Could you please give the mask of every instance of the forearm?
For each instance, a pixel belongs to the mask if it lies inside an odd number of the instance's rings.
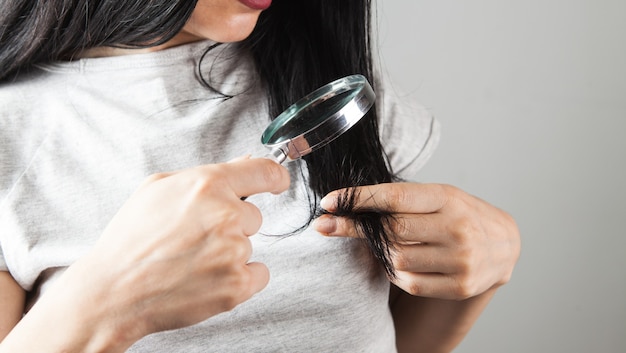
[[[97,291],[90,292],[85,288],[91,284],[72,285],[75,281],[68,277],[66,272],[39,300],[11,331],[0,344],[0,353],[45,352],[57,353],[84,352],[123,352],[132,344],[133,340],[121,335],[125,332],[121,326],[122,321],[114,320],[116,315],[104,296],[94,295]]]
[[[25,296],[25,292],[11,276],[8,272],[0,271],[0,343],[4,338],[20,320],[24,311]]]
[[[0,353],[52,352],[56,353],[87,352],[106,352],[111,353],[124,352],[125,347],[115,345],[113,341],[107,341],[105,336],[102,332],[94,331],[89,327],[80,327],[73,323],[69,323],[64,320],[71,320],[74,318],[56,317],[52,320],[46,315],[32,314],[24,318],[10,333],[0,345]]]
[[[477,296],[461,301],[416,297],[394,287],[395,298],[391,304],[391,308],[396,329],[396,342],[399,353],[405,353],[428,352],[432,353],[452,351],[461,341],[469,331],[494,294],[496,289],[491,289]]]

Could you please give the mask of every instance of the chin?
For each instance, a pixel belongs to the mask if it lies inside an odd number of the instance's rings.
[[[241,41],[247,38],[252,32],[256,26],[260,11],[257,13],[252,13],[239,15],[226,20],[221,21],[221,23],[210,26],[194,26],[195,35],[218,42],[224,43]]]
[[[242,41],[249,37],[255,27],[250,28],[252,29],[238,31],[225,34],[213,35],[206,38],[216,42],[225,43],[237,42]]]

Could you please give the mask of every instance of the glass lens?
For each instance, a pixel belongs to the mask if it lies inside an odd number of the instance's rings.
[[[261,142],[267,147],[271,149],[270,155],[275,156],[277,160],[295,160],[325,145],[339,136],[359,121],[373,105],[376,97],[366,78],[361,75],[352,75],[334,81],[314,91],[291,106],[270,123],[261,137]]]
[[[270,129],[263,134],[262,143],[272,145],[282,143],[313,129],[323,123],[337,112],[352,100],[358,91],[355,90],[350,90],[326,97],[322,97],[318,100],[312,103],[298,104],[293,105],[271,124]]]

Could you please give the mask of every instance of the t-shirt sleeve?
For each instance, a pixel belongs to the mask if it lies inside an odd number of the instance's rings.
[[[405,181],[418,181],[418,172],[431,157],[439,142],[441,128],[439,123],[427,109],[411,99],[402,97],[392,92],[384,91],[378,102],[381,122],[380,126],[382,143],[394,173]]]
[[[8,271],[8,267],[5,260],[1,244],[0,242],[0,271]]]

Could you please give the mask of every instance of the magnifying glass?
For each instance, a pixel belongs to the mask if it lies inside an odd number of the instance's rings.
[[[279,163],[296,160],[328,144],[356,124],[369,110],[373,106],[376,97],[371,86],[365,77],[361,75],[353,75],[339,79],[327,84],[307,95],[289,107],[271,122],[262,135],[262,143],[272,150],[265,156]]]

